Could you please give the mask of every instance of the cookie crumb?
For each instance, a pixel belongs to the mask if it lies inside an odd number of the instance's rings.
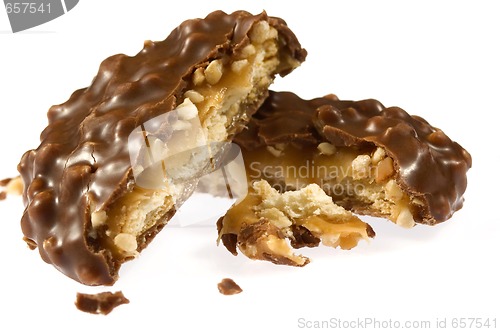
[[[221,281],[218,285],[219,292],[224,295],[234,295],[242,292],[242,288],[231,279],[229,278],[225,278],[221,280]]]
[[[129,300],[125,297],[121,291],[119,291],[114,293],[110,292],[104,292],[96,294],[87,294],[77,293],[77,297],[75,303],[76,307],[81,311],[93,314],[101,314],[106,315],[110,313],[113,309],[120,305],[129,303]]]

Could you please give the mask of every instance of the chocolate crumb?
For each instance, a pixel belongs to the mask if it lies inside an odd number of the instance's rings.
[[[7,193],[3,191],[1,192],[0,193],[0,200],[5,200],[7,196]]]
[[[87,294],[77,293],[77,298],[75,302],[76,307],[81,311],[93,314],[101,314],[106,315],[110,313],[113,309],[120,305],[129,303],[129,300],[125,297],[121,291],[119,291],[114,293],[110,292],[104,292],[96,294]]]
[[[242,288],[231,279],[229,278],[225,278],[221,280],[221,281],[218,285],[219,292],[224,295],[234,295],[242,292]]]
[[[0,180],[0,186],[3,187],[7,186],[8,184],[12,179],[13,178],[7,178]]]

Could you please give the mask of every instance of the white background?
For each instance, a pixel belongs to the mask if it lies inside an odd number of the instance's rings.
[[[422,116],[464,146],[473,155],[473,167],[469,172],[465,206],[450,221],[435,227],[418,226],[411,230],[401,229],[386,221],[375,220],[371,223],[378,235],[375,239],[348,252],[322,247],[303,251],[313,261],[305,268],[293,268],[252,261],[241,255],[234,257],[222,247],[215,247],[216,227],[168,225],[140,258],[123,266],[120,280],[110,289],[122,290],[131,301],[105,317],[80,313],[73,305],[76,292],[97,292],[106,289],[87,287],[76,283],[43,262],[37,252],[26,249],[19,225],[23,207],[20,197],[11,197],[0,203],[2,238],[0,245],[2,260],[0,275],[0,329],[68,331],[110,330],[175,331],[216,329],[220,331],[291,331],[299,328],[299,319],[316,320],[371,318],[381,321],[429,320],[435,326],[436,319],[446,319],[449,328],[454,317],[495,318],[500,328],[499,251],[500,218],[498,213],[499,159],[498,153],[500,70],[499,60],[500,10],[496,1],[238,1],[82,1],[71,12],[53,21],[25,32],[12,34],[4,11],[0,10],[0,96],[2,117],[0,178],[16,175],[16,166],[23,152],[38,145],[40,132],[46,125],[46,112],[51,105],[64,102],[73,91],[89,84],[103,59],[115,53],[136,54],[146,39],[161,40],[184,19],[204,16],[218,8],[228,12],[242,8],[258,14],[263,8],[271,15],[284,18],[310,54],[303,66],[284,79],[277,79],[273,89],[294,91],[306,99],[333,92],[343,99],[377,98],[387,106],[398,105],[410,113]],[[243,293],[230,297],[218,294],[217,284],[223,277],[231,277],[244,289]]]

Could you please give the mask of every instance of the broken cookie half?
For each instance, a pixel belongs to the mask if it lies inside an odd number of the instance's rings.
[[[348,249],[355,247],[361,239],[368,239],[375,236],[373,229],[350,212],[333,203],[332,199],[317,184],[310,184],[300,190],[280,192],[270,186],[264,179],[253,183],[246,198],[233,206],[217,223],[219,235],[219,239],[230,252],[236,255],[238,249],[249,258],[269,261],[273,263],[295,266],[303,266],[310,262],[308,258],[294,253],[292,248],[311,247],[317,247],[320,242],[327,246]]]
[[[417,223],[432,225],[448,220],[463,204],[463,197],[467,184],[466,174],[472,163],[470,154],[461,146],[452,140],[441,130],[432,126],[419,116],[412,116],[400,108],[383,106],[379,101],[372,99],[358,101],[340,100],[334,95],[305,100],[290,92],[271,92],[268,99],[253,117],[246,130],[234,139],[241,147],[250,181],[263,178],[281,191],[300,188],[312,183],[319,185],[336,203],[355,213],[386,218],[403,227],[410,228]]]
[[[242,10],[229,14],[217,10],[205,18],[185,21],[164,40],[158,42],[146,41],[141,51],[134,56],[120,54],[112,56],[103,61],[97,74],[89,87],[75,91],[67,102],[52,107],[48,113],[49,124],[42,133],[39,147],[24,154],[18,167],[23,180],[25,210],[21,223],[24,239],[31,249],[37,248],[45,261],[76,281],[89,285],[110,285],[116,281],[121,264],[137,256],[163,227],[176,211],[176,207],[191,193],[199,175],[196,170],[183,169],[182,177],[188,185],[177,183],[153,188],[142,186],[136,181],[135,172],[148,171],[139,168],[133,169],[134,157],[129,154],[128,137],[138,126],[150,151],[163,144],[161,135],[182,135],[195,119],[199,122],[207,146],[216,147],[218,142],[227,142],[240,131],[268,94],[267,89],[277,74],[284,76],[301,64],[306,55],[295,36],[282,19],[270,17],[264,12],[256,16]],[[156,128],[145,128],[145,123],[170,112],[176,112],[176,126],[170,126],[160,123]]]

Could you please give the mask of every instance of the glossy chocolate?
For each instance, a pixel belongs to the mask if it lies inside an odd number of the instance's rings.
[[[20,224],[26,241],[31,248],[37,247],[43,259],[71,278],[88,285],[114,284],[121,261],[117,260],[96,241],[87,236],[90,226],[90,216],[92,211],[105,209],[134,186],[127,146],[127,139],[132,130],[146,121],[173,109],[183,101],[179,99],[187,87],[192,73],[195,69],[224,54],[233,55],[249,43],[248,32],[255,22],[265,20],[278,31],[282,55],[294,58],[300,63],[307,55],[282,19],[269,17],[264,13],[255,16],[243,11],[228,14],[218,11],[210,14],[205,18],[185,21],[168,36],[166,40],[158,42],[145,42],[143,49],[135,56],[120,54],[112,56],[103,61],[95,78],[89,87],[75,91],[67,102],[52,107],[48,113],[49,124],[41,134],[41,144],[37,149],[26,152],[22,158],[18,167],[25,185],[23,198],[26,208]],[[142,250],[163,224],[147,233],[138,250]],[[293,69],[285,66],[277,74],[285,75]],[[171,218],[173,211],[163,218]],[[231,134],[238,130],[235,124]],[[246,113],[250,114],[255,110],[249,109]]]
[[[397,181],[405,192],[424,203],[413,211],[415,221],[428,224],[435,224],[449,219],[463,204],[463,196],[467,184],[466,173],[472,163],[470,154],[457,143],[453,141],[439,129],[432,126],[421,117],[411,116],[399,107],[385,108],[381,103],[373,99],[358,101],[343,101],[332,95],[305,101],[291,92],[270,92],[270,96],[249,123],[248,129],[237,136],[234,141],[247,149],[252,150],[264,145],[273,145],[283,143],[291,143],[300,148],[316,145],[325,140],[336,146],[356,147],[381,146],[395,162],[396,176]]]

